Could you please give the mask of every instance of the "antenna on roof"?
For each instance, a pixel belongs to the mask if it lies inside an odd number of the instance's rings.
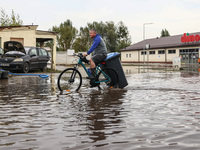
[[[36,16],[35,19],[33,21],[32,26],[37,18]]]

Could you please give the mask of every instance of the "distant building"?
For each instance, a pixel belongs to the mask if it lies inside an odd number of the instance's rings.
[[[0,27],[0,47],[4,48],[3,47],[3,43],[6,41],[16,41],[20,42],[25,46],[31,46],[36,47],[36,42],[38,42],[40,43],[40,47],[44,47],[44,42],[48,41],[52,41],[53,43],[52,53],[51,60],[52,60],[51,67],[53,69],[55,69],[56,65],[56,37],[57,33],[55,32],[45,31],[37,30],[38,25],[24,25],[22,26],[10,26]]]
[[[121,50],[121,62],[124,63],[161,63],[172,64],[174,56],[175,57],[180,57],[181,59],[181,64],[196,64],[198,63],[200,47],[200,32],[195,32],[197,33],[185,34],[165,37],[148,39],[145,40],[132,45],[125,48]]]

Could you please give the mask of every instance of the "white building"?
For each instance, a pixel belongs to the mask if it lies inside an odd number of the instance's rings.
[[[185,34],[165,37],[149,39],[142,41],[127,47],[121,50],[121,62],[124,63],[159,63],[172,64],[173,62],[173,58],[176,57],[180,57],[181,59],[181,63],[182,65],[187,64],[198,64],[199,55],[200,49],[200,32],[196,32],[198,33]]]

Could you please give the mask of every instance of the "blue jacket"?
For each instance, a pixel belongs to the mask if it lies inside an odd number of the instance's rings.
[[[93,52],[93,55],[100,54],[100,53],[107,54],[107,49],[104,41],[101,36],[102,35],[97,34],[96,35],[93,40],[93,43],[91,47],[88,51],[87,53],[88,55]]]

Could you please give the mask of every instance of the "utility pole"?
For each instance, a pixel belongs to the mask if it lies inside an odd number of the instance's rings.
[[[145,64],[145,48],[146,46],[145,43],[146,45],[145,40],[145,25],[149,25],[154,23],[144,23],[143,26],[143,56],[144,66]],[[148,53],[147,54],[148,56]]]

